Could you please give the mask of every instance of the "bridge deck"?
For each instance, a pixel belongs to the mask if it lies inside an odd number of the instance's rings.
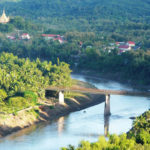
[[[138,96],[150,96],[150,92],[135,91],[131,91],[117,90],[108,90],[100,89],[84,88],[83,87],[79,88],[74,87],[68,88],[63,88],[53,87],[50,87],[46,88],[46,90],[61,91],[68,91],[77,92],[84,93],[99,94],[103,94],[107,95],[105,94],[116,95],[123,95]]]

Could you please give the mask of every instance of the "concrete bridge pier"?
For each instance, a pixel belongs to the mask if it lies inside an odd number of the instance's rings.
[[[110,110],[110,94],[106,94],[108,95],[105,95],[105,105],[104,112],[104,116],[110,116],[111,115]]]
[[[109,132],[109,120],[110,116],[104,116],[104,133],[105,137],[107,137]]]
[[[64,92],[63,91],[59,91],[59,104],[64,104]]]

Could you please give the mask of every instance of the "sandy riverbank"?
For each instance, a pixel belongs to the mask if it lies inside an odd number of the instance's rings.
[[[61,105],[57,103],[54,103],[51,107],[49,104],[45,104],[41,106],[36,106],[33,108],[27,109],[17,112],[17,114],[1,115],[0,120],[0,137],[3,137],[7,135],[20,130],[28,127],[38,123],[43,122],[52,121],[59,118],[59,117],[64,116],[72,112],[81,110],[82,109],[98,104],[104,102],[105,98],[104,95],[96,94],[80,94],[75,96],[74,96],[71,98],[65,98],[65,104],[63,105]],[[77,86],[83,86],[90,87],[91,85],[81,82],[77,84],[79,85]]]

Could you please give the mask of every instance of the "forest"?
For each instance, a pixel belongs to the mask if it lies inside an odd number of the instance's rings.
[[[120,25],[128,23],[149,23],[150,17],[150,5],[149,0],[122,0],[120,4],[120,0],[77,0],[79,1],[73,0],[66,0],[62,1],[58,0],[52,1],[54,0],[18,0],[18,2],[7,0],[3,0],[0,4],[0,8],[5,8],[9,16],[21,16],[26,19],[33,20],[48,27],[55,29],[59,29],[69,31],[67,30],[88,31],[97,31],[95,32],[102,31],[101,27],[105,22],[105,25],[110,24],[120,24]]]

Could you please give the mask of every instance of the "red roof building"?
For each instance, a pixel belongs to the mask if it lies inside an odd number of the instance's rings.
[[[20,39],[25,40],[29,40],[31,38],[29,34],[27,33],[23,33],[20,37]]]
[[[57,35],[53,34],[42,34],[43,37],[57,37]]]
[[[129,49],[131,47],[128,45],[121,45],[120,44],[119,49]]]
[[[58,40],[60,44],[64,43],[65,41],[60,37],[58,37],[53,40]]]
[[[120,42],[116,42],[116,45],[119,46],[120,44]]]
[[[127,44],[132,47],[133,46],[135,46],[135,42],[131,41],[128,41]]]
[[[131,47],[128,45],[121,45],[120,44],[119,49],[120,54],[127,51],[131,50]]]
[[[52,34],[42,34],[42,38],[43,37],[47,40],[53,40],[62,36],[58,35]]]
[[[7,38],[11,40],[15,40],[17,38],[14,36],[7,36]]]
[[[55,40],[59,41],[60,45],[61,44],[65,42],[64,37],[64,36],[52,34],[42,34],[42,38],[43,36],[46,40],[50,40],[57,41]]]

